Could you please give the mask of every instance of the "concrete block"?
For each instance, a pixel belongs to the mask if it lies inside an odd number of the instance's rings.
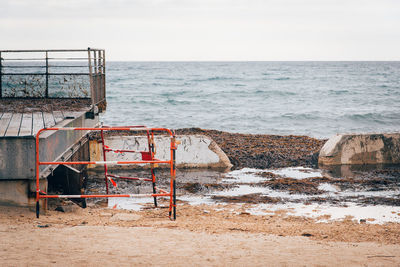
[[[181,142],[178,146],[176,154],[176,162],[178,168],[231,168],[232,166],[227,156],[211,138],[201,135],[183,135],[177,137],[177,141]],[[147,137],[143,136],[112,136],[105,139],[106,145],[114,149],[119,149],[141,151],[148,151]],[[156,150],[155,158],[162,160],[170,160],[170,138],[167,137],[155,136]],[[106,156],[108,161],[130,161],[141,160],[141,153],[116,153],[108,152]],[[91,161],[103,161],[102,144],[96,141],[90,141],[90,157]],[[144,167],[147,165],[114,165],[113,168],[133,168]],[[89,168],[95,168],[99,169],[103,166],[98,167],[89,165]]]
[[[28,206],[33,207],[36,203],[35,193],[36,191],[36,181],[30,180],[23,180],[0,180],[0,204],[3,205],[18,206],[22,206],[26,207]],[[47,192],[47,185],[48,187],[47,179],[40,179],[40,189]],[[43,208],[45,205],[45,200],[40,203]]]
[[[327,141],[320,152],[318,162],[320,166],[343,165],[347,164],[352,165],[375,164],[400,164],[400,133],[391,133],[389,134],[341,134],[334,136]]]

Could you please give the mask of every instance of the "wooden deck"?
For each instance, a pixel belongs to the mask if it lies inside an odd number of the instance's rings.
[[[70,118],[75,118],[79,114],[80,114],[86,110],[80,111],[55,111],[49,112],[41,111],[18,113],[20,112],[6,112],[0,113],[0,137],[12,137],[32,136],[36,134],[40,129],[52,127],[65,119]]]

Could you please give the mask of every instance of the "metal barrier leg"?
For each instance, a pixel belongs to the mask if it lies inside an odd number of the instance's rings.
[[[105,179],[106,189],[106,193],[109,194],[108,177],[108,173],[107,164],[104,164]],[[103,130],[100,131],[101,136],[103,152],[103,160],[106,161],[106,157],[105,144]]]
[[[151,158],[151,160],[154,160],[155,149],[154,144],[154,133],[155,132],[151,131],[151,137],[149,131],[147,131],[148,146]],[[156,194],[156,178],[155,173],[154,166],[152,163],[151,168],[152,182],[153,190],[153,194]],[[157,206],[157,199],[158,198],[154,197],[154,204],[156,208]]]
[[[152,177],[153,193],[154,194],[156,194],[156,180],[155,171],[152,167],[151,171]],[[157,199],[158,198],[154,197],[154,204],[156,208],[157,206]]]
[[[36,217],[39,218],[40,211],[39,202],[38,200],[36,203]]]
[[[174,178],[173,185],[173,219],[176,220],[176,183]]]

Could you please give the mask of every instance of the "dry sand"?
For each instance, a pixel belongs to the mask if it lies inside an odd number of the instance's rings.
[[[233,205],[223,210],[218,205],[208,206],[192,206],[184,204],[178,206],[178,221],[169,221],[166,208],[138,210],[138,212],[114,210],[102,207],[74,208],[72,212],[49,211],[38,219],[28,209],[0,207],[0,258],[2,266],[36,266],[57,265],[92,266],[131,265],[182,266],[268,266],[400,266],[400,224],[391,224],[382,225],[360,224],[350,221],[327,223],[316,223],[311,219],[275,215],[265,216],[255,216],[242,212],[243,207]]]

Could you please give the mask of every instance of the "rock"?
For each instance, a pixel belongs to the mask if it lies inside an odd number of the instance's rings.
[[[344,134],[336,135],[330,138],[321,149],[318,160],[318,164],[322,166],[330,166],[347,164],[351,165],[374,164],[400,164],[400,133],[387,134],[381,133],[383,134]]]
[[[314,236],[312,234],[305,232],[301,234],[302,236],[309,237]]]

